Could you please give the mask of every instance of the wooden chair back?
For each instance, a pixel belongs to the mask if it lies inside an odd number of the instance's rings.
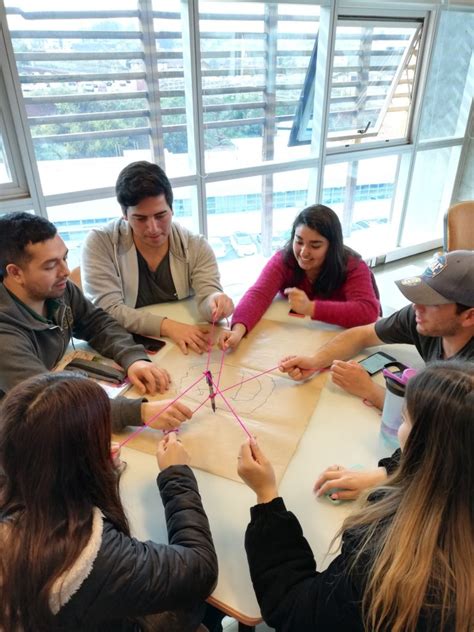
[[[447,212],[445,218],[445,225],[444,246],[447,251],[459,250],[461,249],[474,250],[474,199],[457,203],[450,207]]]
[[[82,290],[81,273],[80,266],[76,266],[70,273],[70,279],[78,288]]]

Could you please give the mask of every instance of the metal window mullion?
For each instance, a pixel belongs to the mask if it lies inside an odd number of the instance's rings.
[[[10,182],[7,183],[0,183],[0,191],[4,190],[6,184],[11,188],[12,187],[19,188],[19,178],[17,174],[18,168],[18,161],[14,155],[15,150],[14,147],[14,139],[9,136],[9,130],[10,126],[7,123],[3,112],[0,109],[0,139],[2,142],[3,149],[5,153],[7,174],[9,171]],[[0,68],[0,100],[3,100],[3,96],[2,73]],[[9,112],[5,112],[6,116]]]
[[[321,63],[317,63],[316,67],[314,84],[313,123],[313,133],[311,143],[312,147],[318,147],[318,168],[315,181],[314,194],[313,200],[307,200],[321,202],[324,180],[324,172],[326,157],[326,149],[329,119],[329,115],[333,65],[336,34],[337,18],[339,0],[334,0],[329,7],[321,9],[318,39],[318,59],[320,54],[320,46],[325,56]],[[314,129],[314,123],[317,113],[319,113],[321,122],[319,129]],[[317,70],[324,67],[324,75],[322,78]],[[327,30],[321,31],[321,23],[328,26]],[[326,18],[322,23],[323,12],[327,13]],[[318,138],[314,137],[318,132]],[[321,108],[318,107],[321,102]]]
[[[27,119],[26,110],[21,97],[21,89],[12,46],[9,34],[4,5],[0,2],[0,59],[2,59],[2,68],[4,72],[4,82],[11,108],[10,112],[12,119],[16,142],[18,146],[21,169],[21,179],[24,184],[25,192],[31,199],[31,203],[35,212],[43,216],[47,216],[35,154]]]
[[[265,78],[264,99],[265,103],[264,114],[262,158],[264,162],[274,159],[274,139],[276,132],[276,91],[277,55],[278,9],[274,4],[265,4],[264,10],[265,56]],[[273,231],[273,173],[262,176],[262,209],[261,220],[262,251],[265,257],[271,255],[271,242]],[[248,124],[249,119],[245,122]]]
[[[436,7],[433,11],[428,14],[425,20],[423,38],[424,41],[420,44],[417,65],[419,65],[421,60],[427,60],[424,65],[424,69],[421,69],[414,87],[416,97],[415,109],[411,121],[411,127],[413,146],[413,151],[410,158],[410,164],[408,168],[408,173],[399,224],[395,243],[395,247],[401,247],[402,238],[405,225],[415,166],[419,145],[420,129],[420,125],[428,77],[433,63],[433,54],[440,23],[441,11],[441,7]]]
[[[352,145],[343,152],[326,152],[325,165],[342,163],[350,161],[357,161],[387,156],[404,154],[413,150],[412,145],[406,142],[395,144],[385,144],[381,143],[376,146],[365,147],[360,145],[356,146]]]
[[[200,63],[200,44],[199,11],[198,0],[181,0],[181,14],[183,29],[182,39],[183,45],[184,78],[188,133],[188,154],[192,169],[197,175],[196,187],[197,195],[197,216],[199,228],[199,232],[207,236],[208,232],[207,221],[207,205],[205,181],[205,162],[202,89],[202,77]]]
[[[458,199],[457,195],[459,190],[460,189],[468,159],[469,149],[472,143],[472,139],[474,138],[474,99],[471,103],[470,110],[466,126],[466,132],[463,139],[456,176],[453,185],[452,193],[450,202],[450,206]]]
[[[149,123],[150,127],[151,142],[154,161],[166,169],[165,161],[160,97],[159,84],[159,78],[156,57],[157,52],[153,20],[153,15],[152,0],[138,0],[139,10],[139,19],[142,29],[143,37],[144,59],[147,86],[148,90],[148,107],[150,111]]]

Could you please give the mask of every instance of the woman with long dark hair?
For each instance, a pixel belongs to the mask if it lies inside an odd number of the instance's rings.
[[[276,294],[280,292],[288,297],[289,307],[295,313],[309,316],[313,319],[346,327],[352,327],[374,322],[380,314],[380,304],[374,278],[370,270],[357,253],[344,245],[341,224],[335,212],[327,206],[317,204],[307,207],[298,214],[293,223],[290,239],[284,248],[273,255],[265,266],[256,282],[244,295],[234,311],[230,330],[223,333],[219,342],[223,348],[236,348],[243,336],[255,326],[270,305]]]
[[[18,385],[4,398],[0,412],[0,628],[6,632],[48,630],[119,630],[123,632],[151,629],[178,632],[195,630],[199,626],[203,601],[212,591],[217,575],[217,562],[207,519],[202,506],[194,475],[187,465],[190,459],[173,432],[158,444],[157,458],[161,471],[157,480],[166,513],[170,545],[141,542],[132,538],[118,491],[118,476],[110,452],[111,425],[109,399],[101,387],[92,381],[73,374],[50,373],[34,377]],[[160,612],[152,621],[148,616]]]
[[[258,504],[251,511],[251,521],[246,532],[246,548],[253,583],[264,619],[280,632],[308,632],[320,630],[366,632],[471,632],[474,628],[474,368],[472,364],[451,361],[431,365],[410,380],[407,389],[404,419],[399,431],[402,454],[399,468],[384,486],[371,491],[360,510],[346,520],[342,528],[342,547],[340,555],[322,572],[317,572],[312,552],[294,515],[288,512],[277,492],[272,467],[256,444],[242,445],[239,463],[239,474],[256,493]]]

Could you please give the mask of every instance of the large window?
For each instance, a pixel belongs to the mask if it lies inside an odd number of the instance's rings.
[[[9,100],[6,88],[1,54],[3,49],[2,35],[0,31],[0,203],[4,200],[11,200],[25,197],[28,195],[26,179],[20,154],[20,150],[17,137],[15,133],[15,127],[10,100]]]
[[[423,29],[423,21],[412,23],[403,21],[341,18],[337,23],[330,92],[327,138],[328,147],[347,146],[354,144],[373,142],[408,141],[415,86],[415,79]],[[316,40],[301,99],[299,111],[294,123],[292,138],[294,144],[309,143],[313,133],[313,118],[312,114],[316,63],[318,51],[318,40]]]
[[[332,164],[326,167],[324,175],[323,202],[335,210],[340,218],[346,243],[367,257],[377,255],[380,244],[384,243],[385,247],[390,245],[394,246],[396,232],[393,225],[394,200],[396,191],[399,158],[396,154],[386,157]]]
[[[286,243],[293,218],[305,206],[319,201],[334,208],[341,220],[346,242],[366,257],[402,252],[441,238],[441,218],[452,196],[470,114],[472,96],[474,11],[442,7],[430,12],[419,8],[424,3],[364,2],[310,2],[186,0],[107,0],[84,0],[75,8],[57,0],[3,0],[2,32],[7,44],[0,52],[0,212],[3,197],[50,216],[71,248],[73,262],[79,262],[80,246],[89,229],[119,216],[120,210],[114,199],[114,184],[119,171],[132,160],[154,160],[166,170],[175,188],[175,220],[208,235],[218,258],[225,283],[243,288],[258,272],[266,258]]]
[[[0,185],[10,183],[12,183],[11,171],[8,163],[6,151],[6,147],[1,134],[0,135]]]
[[[149,126],[149,111],[145,81],[143,43],[135,2],[122,2],[123,10],[117,9],[117,4],[108,2],[109,8],[106,12],[89,10],[81,3],[82,11],[62,11],[64,4],[51,1],[41,4],[41,12],[30,13],[38,8],[37,2],[7,2],[10,31],[43,190],[48,195],[112,185],[119,169],[130,161],[129,154],[140,152],[144,158],[152,159]]]
[[[319,26],[319,7],[312,5],[294,5],[258,3],[229,3],[204,1],[199,3],[200,66],[202,79],[204,141],[205,147],[206,171],[228,170],[272,160],[286,160],[309,156],[310,148],[289,147],[289,136]]]

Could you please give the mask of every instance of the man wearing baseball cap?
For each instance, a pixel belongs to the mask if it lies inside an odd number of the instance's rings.
[[[436,255],[422,275],[396,281],[400,290],[412,303],[391,315],[372,324],[354,328],[344,331],[318,350],[313,356],[298,356],[282,361],[281,370],[288,373],[295,381],[304,379],[320,369],[331,365],[332,381],[349,392],[367,400],[379,408],[383,407],[385,389],[373,382],[367,372],[355,361],[346,362],[364,348],[385,343],[414,344],[425,362],[452,358],[468,360],[474,360],[474,251],[459,250]]]
[[[395,282],[401,291],[413,304],[434,305],[440,305],[456,303],[470,307],[474,305],[474,252],[467,250],[460,250],[435,255],[427,268],[422,275],[403,279]]]

